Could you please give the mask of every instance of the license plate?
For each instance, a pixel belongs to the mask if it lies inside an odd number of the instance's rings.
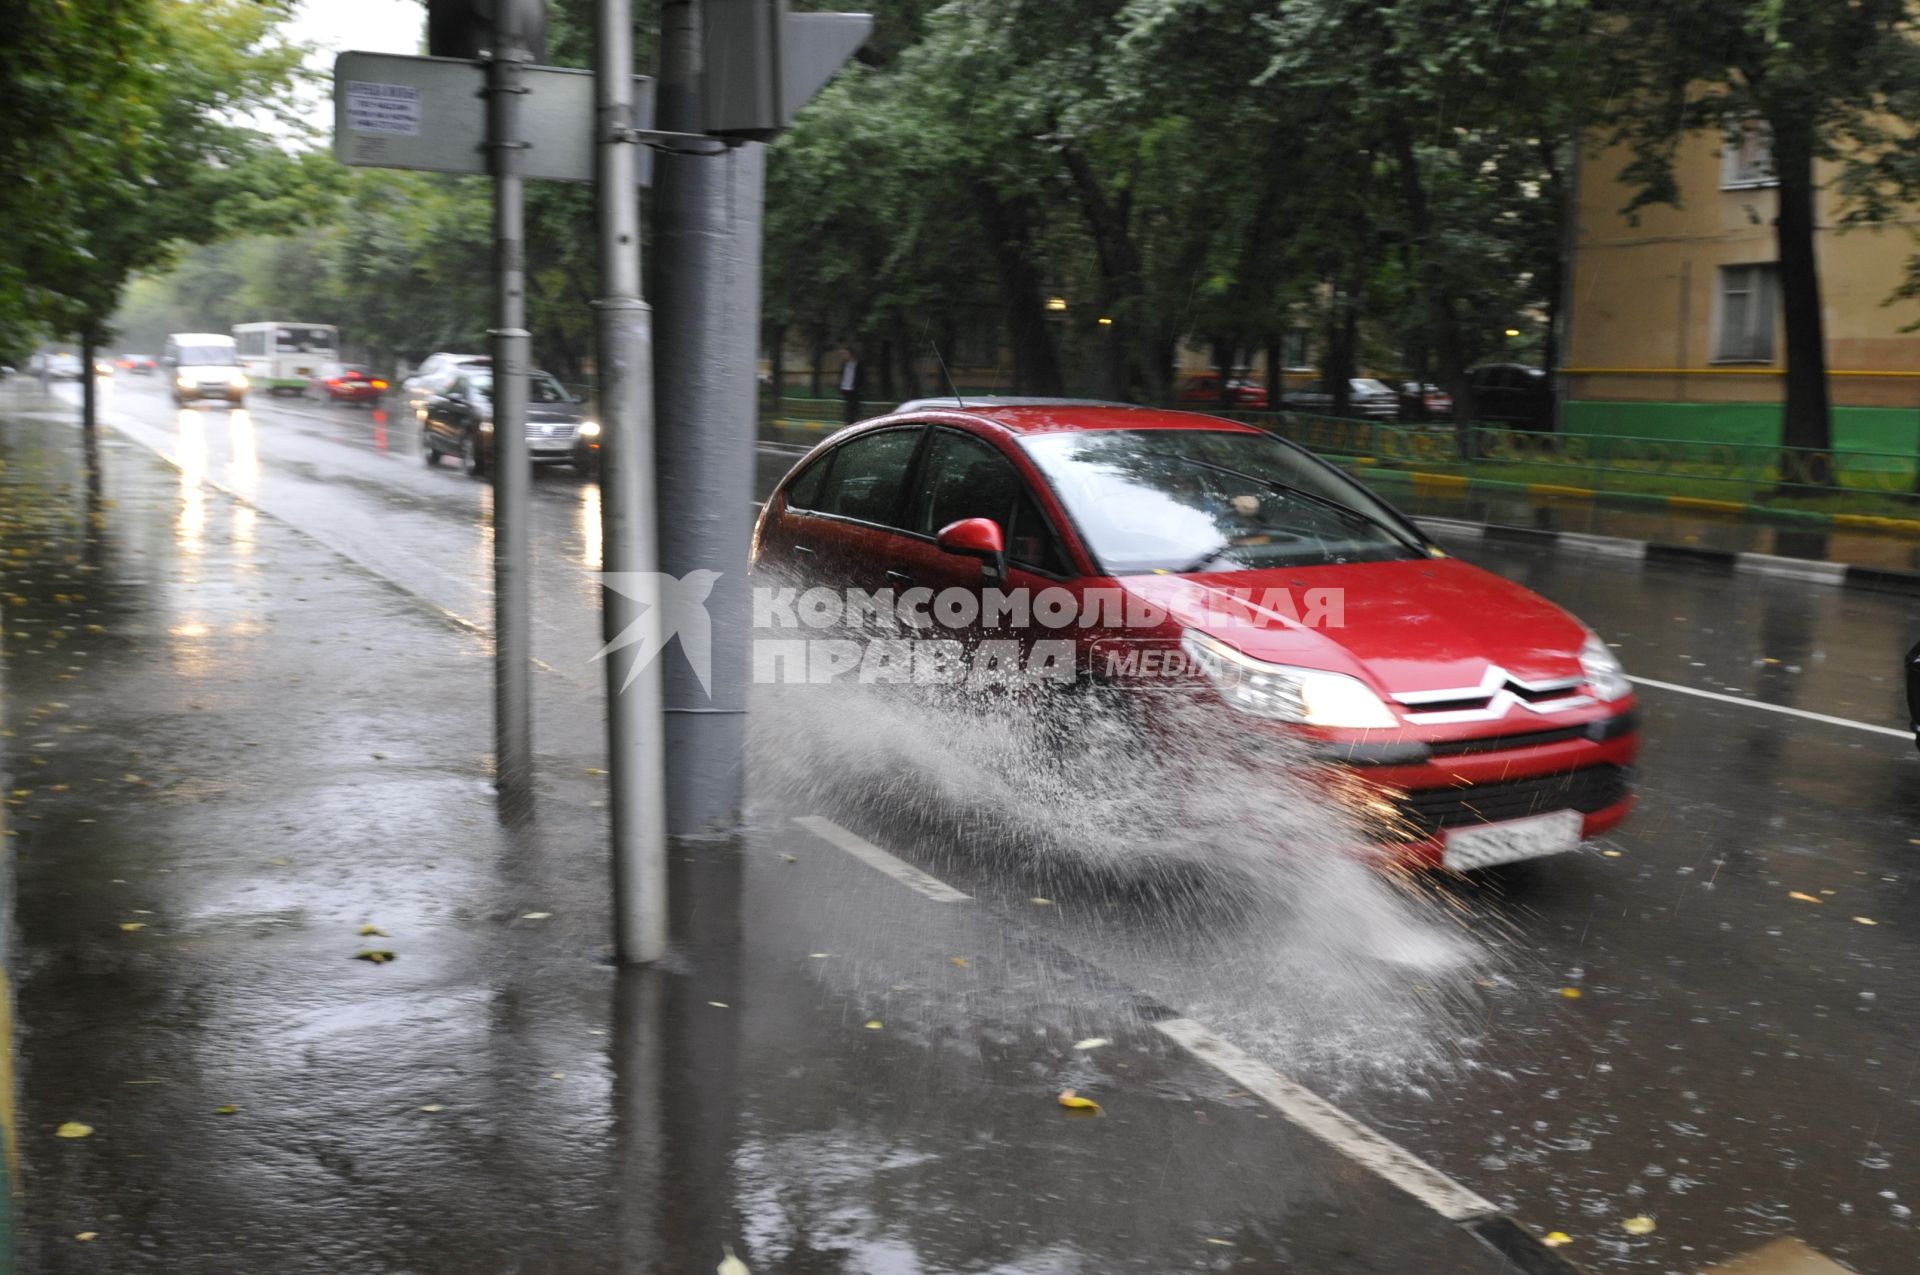
[[[1578,811],[1564,810],[1503,822],[1448,830],[1443,849],[1444,867],[1454,870],[1467,870],[1563,853],[1576,849],[1581,841],[1583,817]]]

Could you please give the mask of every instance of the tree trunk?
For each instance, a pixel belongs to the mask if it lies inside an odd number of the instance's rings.
[[[891,337],[881,337],[879,363],[880,375],[878,385],[881,398],[889,404],[896,404],[901,401],[896,395],[895,372],[895,348]]]
[[[827,345],[827,335],[824,326],[816,326],[814,330],[811,351],[810,386],[810,398],[820,399],[822,386]]]
[[[1213,374],[1220,377],[1213,398],[1222,407],[1231,407],[1233,403],[1233,390],[1228,386],[1233,378],[1233,343],[1228,340],[1214,340],[1213,345]]]
[[[1284,389],[1284,337],[1277,333],[1268,333],[1265,346],[1266,357],[1265,378],[1269,410],[1279,410]]]
[[[1043,278],[1034,252],[1032,224],[1025,201],[1005,201],[984,177],[975,177],[969,185],[975,210],[992,252],[1000,281],[1007,333],[1014,361],[1014,392],[1055,397],[1062,392],[1063,381],[1053,332],[1047,320]]]
[[[89,437],[93,437],[97,423],[97,377],[94,370],[99,340],[99,332],[91,326],[85,326],[79,332],[80,359],[82,366],[83,408],[82,418],[83,432]]]
[[[1333,311],[1330,318],[1326,351],[1322,369],[1322,382],[1332,399],[1328,409],[1330,415],[1345,416],[1351,407],[1351,380],[1355,373],[1355,356],[1358,340],[1358,315],[1350,297],[1336,288]]]
[[[785,325],[776,325],[770,330],[769,343],[770,374],[773,412],[776,416],[780,414],[780,400],[784,397],[785,385],[785,351],[787,330]]]
[[[1074,145],[1065,145],[1060,151],[1094,244],[1099,273],[1102,315],[1114,321],[1100,327],[1099,394],[1118,399],[1129,393],[1129,346],[1132,326],[1140,321],[1141,259],[1130,232],[1131,201],[1124,189],[1117,198],[1109,198],[1084,154]]]
[[[908,400],[917,399],[923,396],[910,329],[904,317],[896,314],[893,323],[894,338],[893,345],[898,361],[898,369],[902,397]]]
[[[1821,296],[1815,247],[1815,198],[1811,139],[1804,135],[1804,126],[1781,120],[1774,123],[1773,164],[1779,182],[1776,227],[1778,270],[1785,334],[1785,398],[1782,422],[1782,443],[1785,447],[1810,449],[1791,466],[1783,465],[1783,476],[1805,484],[1830,485],[1833,479],[1831,460],[1832,439]]]
[[[1416,270],[1415,274],[1426,309],[1436,317],[1437,355],[1442,376],[1454,399],[1456,431],[1463,431],[1471,425],[1471,403],[1464,403],[1465,353],[1453,295],[1434,268],[1432,257],[1433,231],[1430,207],[1407,123],[1403,117],[1392,127],[1392,139],[1411,233]]]

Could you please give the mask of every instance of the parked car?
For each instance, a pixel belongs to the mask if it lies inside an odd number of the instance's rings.
[[[490,365],[471,362],[452,372],[450,381],[428,396],[421,412],[423,461],[430,468],[438,465],[443,455],[459,456],[464,472],[482,478],[492,467],[494,451],[493,435],[492,372]],[[536,464],[570,464],[583,473],[593,473],[599,458],[600,426],[556,379],[542,371],[529,372],[529,399],[526,438],[529,457]]]
[[[1551,383],[1542,369],[1519,364],[1484,364],[1468,370],[1473,417],[1477,422],[1502,424],[1522,429],[1551,430],[1554,426],[1554,396]]]
[[[1269,405],[1268,391],[1263,384],[1247,378],[1235,377],[1227,380],[1227,405],[1248,410],[1266,410]],[[1216,373],[1205,373],[1187,377],[1180,390],[1179,400],[1186,404],[1219,406],[1221,402],[1220,379]]]
[[[1911,724],[1915,733],[1916,747],[1920,747],[1920,644],[1916,644],[1907,654],[1906,663],[1906,690]]]
[[[1451,418],[1453,410],[1452,397],[1438,386],[1431,383],[1406,382],[1400,385],[1403,409],[1401,414],[1404,419],[1446,420]]]
[[[323,366],[319,374],[308,384],[309,397],[335,403],[345,403],[361,406],[379,402],[389,388],[389,380],[377,375],[364,365],[335,363]]]
[[[1396,854],[1461,870],[1569,850],[1627,817],[1639,730],[1634,689],[1606,644],[1575,617],[1522,586],[1449,556],[1373,492],[1310,453],[1255,427],[1188,413],[1100,404],[972,400],[964,408],[927,403],[845,429],[812,450],[775,488],[755,527],[753,571],[799,585],[922,592],[930,602],[947,589],[1072,599],[1060,624],[1009,623],[994,636],[1072,642],[1076,683],[1119,693],[1182,686],[1232,739],[1279,732],[1307,740],[1372,788],[1405,829]],[[1312,625],[1274,610],[1274,596],[1315,589],[1343,591],[1339,621]],[[1145,661],[1115,658],[1150,643],[1170,658],[1154,665],[1178,676],[1152,683]],[[1145,693],[1126,699],[1148,714],[1166,697]]]
[[[1349,410],[1356,415],[1372,419],[1393,419],[1399,416],[1399,399],[1392,389],[1378,379],[1357,377],[1350,380]],[[1296,411],[1325,414],[1333,411],[1334,401],[1332,393],[1322,381],[1315,381],[1297,389],[1286,392],[1282,398],[1283,407]]]
[[[167,336],[161,362],[173,376],[172,394],[177,405],[208,399],[218,399],[236,407],[243,406],[249,385],[234,338],[223,333],[178,333]]]
[[[80,381],[84,375],[84,364],[75,354],[63,352],[46,355],[45,366],[45,374],[51,380],[65,380]]]

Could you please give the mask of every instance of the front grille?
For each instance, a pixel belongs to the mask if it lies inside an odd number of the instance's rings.
[[[1623,800],[1631,792],[1632,768],[1606,764],[1576,770],[1525,778],[1406,793],[1396,801],[1397,811],[1409,830],[1428,837],[1443,829],[1509,820],[1570,809],[1591,814]]]

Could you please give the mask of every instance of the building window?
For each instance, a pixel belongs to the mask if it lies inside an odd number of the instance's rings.
[[[1295,329],[1287,332],[1284,337],[1282,359],[1283,367],[1298,368],[1311,366],[1309,358],[1308,343],[1309,333],[1303,329]]]
[[[1737,189],[1777,185],[1777,179],[1773,170],[1770,132],[1763,123],[1748,121],[1740,125],[1735,139],[1725,142],[1722,153],[1722,189]]]
[[[1718,335],[1715,348],[1715,361],[1773,362],[1778,290],[1775,264],[1768,263],[1720,267],[1719,274]]]

